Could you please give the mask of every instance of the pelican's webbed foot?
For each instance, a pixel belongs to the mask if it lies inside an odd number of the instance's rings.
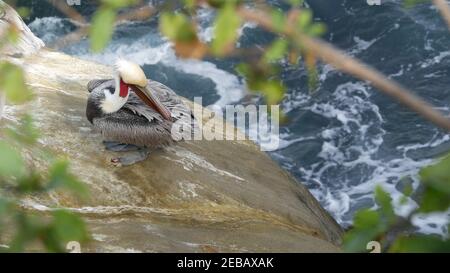
[[[125,152],[124,156],[113,158],[111,159],[111,163],[116,167],[133,165],[134,164],[146,160],[150,153],[150,150],[146,148],[130,144],[126,144],[110,141],[102,141],[106,149],[110,151],[117,152]]]
[[[103,143],[106,149],[110,151],[117,152],[123,152],[136,151],[140,149],[141,149],[141,147],[134,145],[130,144],[126,144],[112,141],[103,141]]]
[[[114,158],[111,159],[111,163],[115,166],[119,167],[122,166],[128,166],[143,161],[149,157],[150,152],[149,150],[145,148],[141,148],[141,149],[135,151],[127,152],[125,156]]]

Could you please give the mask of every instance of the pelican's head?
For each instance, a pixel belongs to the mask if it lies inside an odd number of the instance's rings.
[[[144,103],[162,115],[166,120],[171,120],[171,112],[162,104],[158,98],[148,86],[148,81],[144,72],[139,65],[124,59],[118,59],[115,65],[116,77],[116,85],[114,94],[112,94],[110,99],[106,98],[102,107],[103,111],[107,113],[117,112],[128,100],[129,92],[130,90],[135,92]]]
[[[147,79],[144,72],[139,65],[123,59],[118,59],[115,65],[115,68],[121,79],[125,84],[138,86],[144,89],[147,85]]]

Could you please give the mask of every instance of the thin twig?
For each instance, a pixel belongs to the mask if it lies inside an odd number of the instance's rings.
[[[153,16],[156,12],[156,8],[152,6],[146,5],[144,6],[138,7],[128,12],[119,15],[116,21],[117,24],[121,24],[127,21],[141,21],[146,20]]]
[[[140,20],[140,21],[148,19],[154,15],[156,11],[154,7],[150,6],[142,6],[144,7],[139,7],[132,10],[126,13],[119,15],[116,20],[116,26],[120,25],[132,20]],[[70,44],[75,43],[80,40],[87,36],[89,32],[89,26],[91,26],[87,24],[80,27],[76,30],[60,38],[52,44],[51,43],[50,47],[56,49],[60,49]]]
[[[52,0],[47,0],[47,2],[48,2],[55,7],[61,12],[68,17],[82,25],[88,24],[87,23],[84,17],[75,9],[67,4],[66,1],[62,1],[56,0],[58,1]]]
[[[434,5],[437,7],[440,12],[442,16],[445,20],[449,29],[450,29],[450,8],[445,0],[433,0]]]

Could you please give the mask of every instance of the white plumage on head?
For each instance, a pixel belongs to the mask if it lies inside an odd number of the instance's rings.
[[[116,61],[115,66],[115,68],[119,74],[122,80],[127,84],[137,85],[138,86],[143,87],[147,86],[147,79],[144,72],[140,66],[134,63],[121,58],[120,58]]]

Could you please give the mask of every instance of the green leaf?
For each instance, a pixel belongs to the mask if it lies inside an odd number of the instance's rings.
[[[91,50],[94,52],[99,52],[103,50],[112,38],[116,16],[116,11],[111,8],[100,8],[95,14],[92,20],[92,23],[90,28],[90,32]]]
[[[286,40],[282,39],[277,39],[266,51],[263,58],[265,62],[269,63],[278,61],[284,57],[288,48],[288,43]]]
[[[271,17],[273,26],[276,32],[283,32],[284,30],[286,18],[285,14],[280,10],[276,9],[274,9],[271,13]]]
[[[22,103],[27,101],[32,98],[32,92],[28,88],[25,83],[25,78],[21,68],[15,65],[8,62],[0,62],[0,92],[5,92],[8,100],[13,103]]]
[[[178,13],[173,14],[168,12],[163,12],[160,17],[160,30],[163,35],[174,41],[185,42],[191,42],[197,40],[197,35],[195,29],[193,25],[187,17],[186,15]]]
[[[195,8],[196,4],[197,1],[195,0],[183,0],[184,4],[186,7],[186,8],[191,10]]]
[[[9,177],[7,176],[21,177],[25,172],[25,164],[22,157],[19,152],[12,148],[10,144],[0,140],[0,176]]]
[[[423,193],[419,208],[420,212],[429,213],[429,212],[442,211],[446,211],[450,206],[450,198],[447,194],[432,187],[426,187]]]
[[[301,31],[305,31],[307,27],[311,24],[313,16],[312,17],[312,12],[309,10],[302,10],[299,16],[297,25]]]
[[[378,211],[368,210],[361,210],[356,213],[354,219],[354,228],[348,232],[346,234],[344,238],[344,249],[349,252],[360,252],[367,251],[366,249],[367,243],[375,239],[387,231],[390,226],[395,223],[396,217],[392,204],[392,199],[388,193],[383,190],[379,185],[375,189],[375,199],[380,208]]]
[[[387,222],[388,225],[393,224],[396,218],[392,204],[392,199],[390,195],[385,191],[383,190],[381,186],[377,186],[375,189],[375,199],[380,208],[383,217]]]
[[[308,79],[308,85],[309,93],[312,94],[315,92],[318,86],[319,81],[319,77],[317,69],[315,65],[307,67]]]
[[[244,63],[239,63],[235,68],[236,72],[243,77],[248,77],[250,74],[250,66],[248,64]]]
[[[11,27],[7,30],[5,42],[9,42],[11,44],[15,44],[19,41],[20,35],[20,31],[16,28]],[[2,41],[1,40],[0,45],[4,42]]]
[[[280,81],[276,80],[271,80],[261,83],[260,89],[263,93],[265,97],[267,102],[269,105],[273,105],[278,103],[283,99],[285,91],[285,87],[284,86]]]
[[[4,218],[1,216],[8,212],[10,208],[12,205],[12,203],[6,199],[2,198],[0,198],[0,221]]]
[[[303,4],[304,0],[288,0],[287,2],[292,6],[301,6]]]
[[[12,211],[14,207],[14,204],[9,200],[5,198],[0,197],[0,238],[2,238],[2,231],[4,230],[3,227],[8,220],[5,219],[9,218],[13,213]],[[0,247],[0,252],[2,252],[2,250]]]
[[[138,3],[138,0],[102,0],[103,5],[114,9],[118,9],[127,7]]]
[[[354,227],[357,229],[361,229],[377,227],[380,221],[380,214],[376,211],[366,209],[358,211],[355,215],[354,220]]]
[[[176,40],[179,26],[184,23],[185,23],[185,19],[183,15],[176,14],[172,14],[168,12],[165,12],[161,14],[160,19],[160,30],[163,35],[172,40]]]
[[[13,215],[14,211],[13,213],[15,207],[13,202],[10,200],[3,198],[0,197],[0,238],[2,238],[2,231],[4,230],[3,227],[5,224],[6,222],[8,225],[8,221],[11,215]],[[0,252],[2,251],[0,248]]]
[[[21,119],[18,125],[12,128],[7,128],[6,127],[5,132],[9,137],[10,138],[22,143],[30,144],[34,144],[37,140],[39,136],[39,134],[38,130],[34,125],[32,118],[30,115],[24,115]]]
[[[448,156],[442,160],[438,163],[432,166],[427,167],[421,170],[420,173],[421,181],[427,186],[429,186],[450,196],[450,156]]]
[[[313,36],[320,36],[326,33],[327,29],[326,25],[322,23],[314,23],[313,25],[308,28],[307,33]]]
[[[225,5],[230,4],[236,5],[244,1],[240,0],[207,0],[208,4],[213,7],[216,8],[223,8]]]
[[[76,177],[69,172],[69,165],[67,161],[61,160],[57,160],[51,167],[49,173],[49,182],[47,186],[48,190],[54,189],[60,187],[64,187],[71,190],[79,195],[83,198],[87,196],[87,190],[85,186],[80,182],[76,178]]]
[[[41,176],[37,173],[34,172],[29,175],[25,177],[22,177],[17,180],[17,190],[21,193],[34,193],[39,192],[44,190],[44,188],[42,184]]]
[[[348,252],[366,252],[366,247],[368,242],[372,241],[385,231],[386,227],[380,224],[381,222],[381,218],[379,212],[371,210],[361,210],[356,213],[354,219],[354,228],[345,234],[344,239],[344,250]]]
[[[427,167],[421,170],[420,174],[421,180],[425,188],[423,192],[420,207],[420,212],[445,211],[450,205],[450,156],[447,156],[438,163],[432,166]]]
[[[277,67],[264,65],[249,66],[251,65],[245,63],[241,63],[236,67],[236,71],[245,78],[249,90],[256,92],[260,92],[265,98],[268,104],[272,105],[277,104],[283,99],[285,92],[285,87],[282,82],[278,78],[276,68]]]
[[[80,243],[85,242],[89,239],[86,227],[84,223],[79,216],[73,214],[67,211],[63,210],[57,210],[52,212],[52,222],[49,224],[41,228],[39,236],[44,244],[47,250],[54,252],[66,252],[65,245],[70,241],[76,241]]]
[[[79,216],[75,215],[74,214],[64,210],[57,210],[53,212],[53,230],[56,234],[59,241],[66,243],[69,241],[74,241],[83,242],[89,239],[86,227],[84,223]]]
[[[344,242],[343,247],[346,253],[347,252],[353,253],[360,252],[367,252],[366,248],[368,243],[378,236],[378,232],[374,229],[366,229],[362,230],[351,230],[345,234],[343,240]]]
[[[402,191],[402,192],[405,196],[409,197],[413,194],[414,190],[413,186],[411,181],[407,181],[405,185]]]
[[[213,53],[219,56],[223,56],[229,48],[233,46],[235,42],[238,37],[238,29],[241,24],[241,19],[236,13],[235,5],[231,2],[229,2],[219,11],[216,19],[214,25],[214,39],[212,42],[212,49]]]
[[[17,13],[21,16],[19,17],[25,18],[29,17],[31,12],[30,9],[31,8],[25,7],[17,7],[16,9]]]
[[[405,7],[407,8],[411,8],[420,3],[423,3],[431,1],[429,0],[404,0],[404,2],[403,2]]]
[[[416,235],[410,237],[404,236],[397,238],[389,250],[390,252],[407,253],[450,253],[450,240],[448,239],[444,240],[434,235]]]
[[[42,225],[34,215],[30,215],[25,213],[16,213],[14,219],[15,217],[16,231],[14,237],[10,243],[9,242],[10,247],[7,251],[16,252],[23,252],[26,245],[31,242],[39,238],[40,233],[42,230]]]

